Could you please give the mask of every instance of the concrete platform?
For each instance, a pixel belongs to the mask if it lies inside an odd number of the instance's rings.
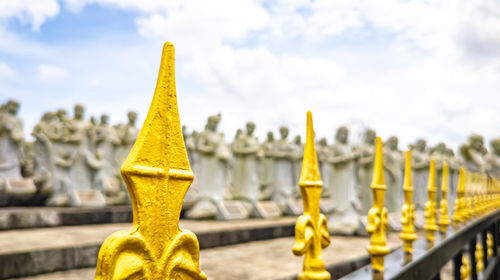
[[[78,225],[96,224],[125,223],[132,222],[132,211],[131,206],[112,206],[114,207],[94,208],[79,208],[57,207],[14,207],[0,208],[0,230],[25,229],[33,228],[52,227]]]
[[[200,264],[202,269],[207,275],[209,279],[246,279],[250,280],[263,279],[295,279],[302,268],[303,257],[295,257],[291,251],[294,241],[292,237],[247,243],[210,249],[200,250]],[[334,236],[332,240],[332,244],[322,252],[327,268],[332,274],[332,280],[340,277],[370,262],[366,250],[370,239],[359,237]],[[82,279],[93,279],[95,271],[94,267],[90,268],[47,274],[22,279],[29,280]],[[396,233],[390,233],[388,237],[388,244],[391,249],[396,249],[401,243]]]
[[[75,269],[95,266],[100,246],[106,237],[115,231],[127,229],[132,225],[128,224],[114,224],[43,228],[27,230],[13,230],[0,232],[0,279],[41,274],[55,271]],[[286,217],[276,219],[236,221],[203,221],[181,220],[181,227],[191,230],[197,234],[201,249],[243,243],[247,242],[293,236],[296,217]]]

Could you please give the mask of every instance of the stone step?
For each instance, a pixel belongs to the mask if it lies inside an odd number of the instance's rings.
[[[303,257],[297,257],[293,255],[291,249],[295,241],[292,237],[261,241],[257,241],[248,243],[202,250],[200,252],[200,267],[207,275],[209,279],[246,279],[250,280],[259,279],[295,279],[302,268]],[[332,275],[332,279],[336,279],[367,264],[370,259],[365,250],[369,243],[369,238],[357,237],[335,236],[332,240],[332,244],[327,248],[323,250],[323,257],[327,268]],[[90,268],[45,274],[21,279],[28,280],[43,279],[47,280],[82,279],[94,279],[95,267]],[[401,244],[396,233],[390,233],[387,239],[389,247],[394,250]]]
[[[99,249],[105,238],[114,232],[130,228],[131,224],[121,224],[88,225],[4,231],[0,232],[0,279],[33,275],[49,272],[95,266]],[[241,221],[203,221],[181,220],[180,224],[181,228],[189,229],[197,234],[201,249],[210,248],[247,242],[293,236],[296,217],[283,217],[275,219],[256,219]]]

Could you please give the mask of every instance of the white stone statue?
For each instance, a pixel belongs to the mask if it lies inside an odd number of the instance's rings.
[[[335,143],[331,146],[330,153],[328,160],[332,167],[329,185],[333,209],[332,207],[328,220],[328,227],[331,233],[352,234],[356,233],[360,228],[361,224],[360,217],[358,213],[359,202],[356,195],[355,166],[355,162],[358,156],[348,144],[348,128],[342,125],[337,131],[335,139]]]
[[[3,107],[3,108],[0,112],[0,186],[4,179],[21,179],[21,166],[24,159],[23,150],[22,148],[24,139],[23,126],[22,120],[17,115],[19,108],[19,102],[10,99]]]
[[[317,155],[319,166],[321,178],[324,186],[329,186],[331,170],[331,165],[328,161],[329,149],[330,149],[327,143],[327,138],[321,138],[316,145]],[[322,198],[330,198],[330,193],[329,188],[325,187],[322,190]]]
[[[70,177],[72,185],[78,190],[88,190],[92,189],[92,172],[88,164],[88,159],[93,156],[90,150],[89,139],[87,134],[90,124],[89,122],[84,120],[84,107],[79,104],[74,106],[74,118],[67,122],[69,134],[67,144],[72,149],[71,153],[74,153],[74,161],[70,169]]]
[[[491,153],[487,154],[486,160],[488,168],[488,172],[490,176],[500,179],[500,138],[496,138],[491,140],[490,144],[491,148]]]
[[[257,155],[259,148],[258,139],[253,136],[255,125],[252,121],[246,124],[246,131],[236,136],[231,146],[234,159],[232,170],[233,177],[231,193],[234,200],[241,200],[245,202],[249,202],[248,210],[252,211],[255,203],[258,201],[259,195],[259,187],[258,160]]]
[[[294,184],[294,157],[295,149],[294,144],[290,143],[287,139],[289,132],[288,127],[282,126],[280,130],[281,139],[274,141],[274,149],[273,153],[274,161],[273,179],[272,186],[272,201],[274,201],[285,215],[295,215],[294,211],[289,208],[290,200],[294,199],[294,189],[299,187]]]
[[[217,132],[217,127],[221,118],[220,114],[209,117],[204,131],[198,135],[197,147],[200,158],[199,174],[196,175],[199,177],[199,187],[197,200],[194,205],[187,213],[188,217],[194,219],[208,219],[217,217],[217,203],[224,200],[225,196],[226,178],[226,162],[231,157],[230,152],[224,141],[224,137],[222,133]]]
[[[366,216],[371,207],[373,207],[373,200],[372,196],[371,185],[373,173],[373,167],[375,155],[375,143],[376,135],[375,131],[371,129],[367,129],[364,134],[363,141],[357,149],[359,156],[357,163],[357,192],[360,202],[360,215]]]
[[[398,148],[398,138],[395,136],[391,136],[384,147],[384,153],[383,157],[384,161],[385,176],[385,180],[387,188],[385,195],[385,205],[389,213],[399,213],[401,209],[403,197],[403,191],[402,187],[403,181],[403,171],[404,161],[403,154]]]
[[[80,206],[81,202],[79,197],[76,192],[76,189],[71,181],[70,174],[70,169],[73,163],[76,152],[68,147],[61,145],[54,145],[52,150],[53,172],[53,193],[46,203],[48,206]]]
[[[413,182],[414,192],[413,199],[416,210],[424,210],[428,197],[427,189],[429,172],[430,156],[426,148],[426,140],[422,139],[418,139],[412,150],[412,158]]]
[[[133,111],[129,111],[127,115],[128,119],[128,123],[115,126],[115,130],[121,143],[116,147],[115,156],[116,163],[115,165],[117,169],[117,173],[119,173],[122,165],[125,160],[130,152],[139,134],[139,129],[136,127],[137,113]]]
[[[481,135],[473,134],[469,136],[468,143],[464,144],[461,148],[461,154],[464,159],[466,167],[468,171],[477,172],[484,172],[487,170],[487,166],[486,162],[485,157],[487,153],[487,150],[484,145],[484,139]]]
[[[185,203],[191,203],[195,201],[198,194],[199,184],[199,176],[197,176],[199,173],[199,166],[200,156],[197,149],[198,132],[194,130],[192,132],[190,135],[187,135],[187,128],[182,129],[186,134],[184,137],[185,144],[191,168],[194,174],[194,179],[191,185],[186,194]]]
[[[294,147],[293,158],[294,162],[293,163],[294,167],[293,172],[294,182],[294,186],[298,186],[299,185],[299,181],[301,174],[303,159],[304,149],[304,145],[301,140],[301,136],[300,135],[296,135],[293,142]],[[300,199],[301,197],[301,193],[300,188],[295,187],[294,190],[294,197]]]
[[[43,191],[50,191],[53,187],[53,175],[54,171],[53,160],[53,142],[58,141],[57,124],[57,116],[55,112],[45,112],[38,124],[33,128],[32,135],[35,139],[34,145],[35,159],[35,163],[34,180],[36,185]]]
[[[269,131],[266,139],[260,146],[259,155],[261,159],[260,170],[260,175],[261,193],[260,200],[270,200],[273,192],[272,186],[273,180],[274,166],[275,168],[274,155],[275,143],[274,136],[273,132]]]

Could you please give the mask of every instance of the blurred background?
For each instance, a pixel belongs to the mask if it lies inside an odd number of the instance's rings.
[[[401,147],[411,143],[418,137],[425,137],[431,146],[442,141],[455,149],[472,132],[484,135],[486,141],[498,135],[495,129],[500,126],[499,106],[500,60],[500,3],[495,1],[404,1],[392,0],[380,2],[358,0],[340,1],[201,1],[57,0],[20,1],[0,0],[0,102],[13,97],[21,102],[19,116],[23,119],[25,134],[29,134],[44,112],[65,108],[70,111],[75,103],[81,103],[87,107],[86,118],[108,112],[111,124],[126,122],[126,111],[138,110],[138,125],[142,124],[154,91],[162,45],[167,40],[176,46],[177,89],[182,123],[190,129],[202,130],[208,114],[222,113],[220,128],[229,140],[249,119],[256,123],[256,133],[262,140],[268,130],[276,130],[281,124],[290,126],[292,135],[305,133],[305,110],[313,110],[317,134],[332,143],[336,127],[344,124],[351,128],[351,142],[357,142],[365,127],[374,128],[384,139],[391,135],[399,135]]]

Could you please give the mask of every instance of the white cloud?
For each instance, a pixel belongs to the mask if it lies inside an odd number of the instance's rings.
[[[46,20],[55,16],[59,13],[59,5],[57,0],[18,0],[14,1],[10,0],[0,0],[0,22],[7,20],[11,18],[16,18],[22,22],[31,24],[31,25],[34,30],[38,30],[39,28]]]
[[[44,79],[57,79],[64,78],[68,76],[68,71],[65,69],[57,66],[47,65],[39,65],[38,68],[38,74],[39,78]]]
[[[313,110],[318,136],[327,136],[331,139],[337,126],[344,124],[372,126],[384,137],[395,134],[400,136],[402,145],[422,136],[429,138],[432,143],[443,141],[456,145],[470,132],[476,131],[490,138],[499,135],[493,128],[500,126],[500,97],[497,93],[500,83],[500,3],[483,0],[472,1],[440,0],[435,1],[369,0],[213,1],[62,0],[64,7],[78,14],[86,5],[95,4],[111,9],[120,9],[137,12],[135,18],[137,30],[144,38],[141,43],[119,44],[111,40],[80,45],[52,45],[24,39],[0,30],[0,52],[33,57],[37,64],[43,63],[65,65],[68,69],[41,64],[37,76],[43,79],[58,78],[59,88],[46,88],[47,92],[62,91],[66,99],[58,105],[81,101],[89,105],[92,115],[108,110],[114,119],[123,119],[125,109],[140,109],[142,117],[146,114],[148,100],[153,90],[161,42],[168,40],[176,45],[177,74],[181,117],[191,127],[202,128],[207,114],[224,112],[222,127],[228,138],[249,119],[256,120],[259,135],[282,124],[292,125],[292,134],[304,131],[305,110]],[[0,22],[13,17],[30,23],[35,29],[59,12],[59,2],[44,0],[48,7],[30,6],[27,1],[0,1]],[[71,65],[65,64],[63,54],[70,50],[75,54]],[[120,108],[106,104],[108,99],[112,101],[120,97]],[[35,83],[24,79],[23,84]]]
[[[11,77],[15,76],[15,72],[5,63],[1,61],[0,62],[0,78],[3,77]]]

